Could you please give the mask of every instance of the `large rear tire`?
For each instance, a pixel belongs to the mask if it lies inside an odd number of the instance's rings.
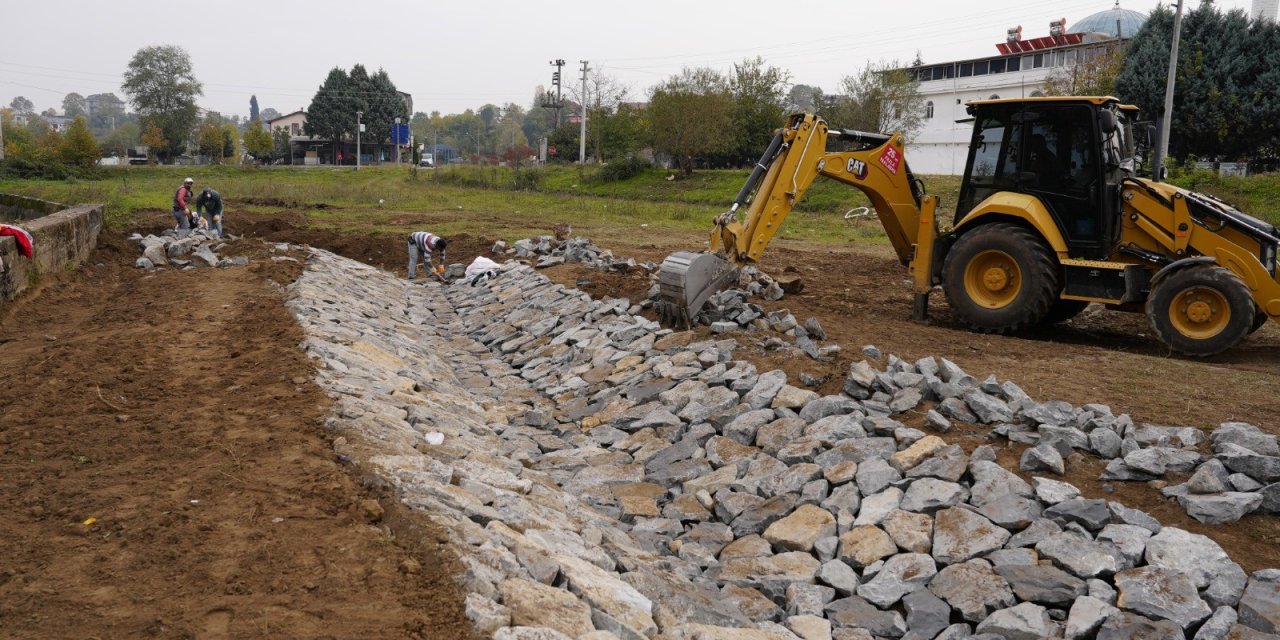
[[[1039,323],[1046,317],[1057,296],[1059,288],[1056,265],[1052,252],[1037,235],[1023,227],[1010,223],[996,222],[981,226],[962,235],[948,252],[943,265],[943,289],[956,317],[971,329],[982,332],[1004,334],[1023,330]]]
[[[1195,265],[1176,271],[1158,283],[1149,296],[1146,305],[1146,313],[1157,336],[1175,352],[1190,356],[1203,357],[1215,355],[1231,348],[1250,332],[1255,320],[1255,305],[1247,287],[1236,275],[1223,267],[1206,265]]]
[[[1059,323],[1064,322],[1073,318],[1084,310],[1090,304],[1086,301],[1061,299],[1061,298],[1054,301],[1045,317],[1040,322],[1041,326],[1046,326]]]

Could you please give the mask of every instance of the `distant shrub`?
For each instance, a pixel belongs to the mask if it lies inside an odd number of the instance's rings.
[[[517,169],[513,175],[513,185],[516,190],[527,191],[540,191],[544,177],[543,171],[536,169]]]
[[[650,166],[648,162],[636,157],[629,157],[625,159],[611,162],[602,167],[598,177],[601,181],[608,182],[612,182],[624,180],[632,178],[641,174]]]
[[[95,167],[72,166],[48,156],[17,156],[5,159],[0,165],[0,176],[22,179],[64,180],[74,177],[83,178],[98,178],[98,172]]]

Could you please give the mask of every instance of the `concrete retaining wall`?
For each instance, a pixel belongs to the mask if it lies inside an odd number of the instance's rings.
[[[34,258],[28,259],[19,254],[16,241],[11,237],[0,237],[0,302],[11,300],[35,283],[40,274],[51,273],[83,264],[96,244],[103,222],[104,206],[99,204],[83,205],[67,208],[62,205],[0,193],[0,220],[7,219],[16,221],[35,238]]]

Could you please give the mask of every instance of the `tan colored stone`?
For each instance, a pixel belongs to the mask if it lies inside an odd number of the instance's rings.
[[[650,497],[633,495],[621,497],[619,500],[622,510],[623,516],[638,517],[659,517],[661,513],[654,498]]]
[[[771,408],[784,408],[799,409],[809,402],[820,397],[816,392],[802,389],[789,385],[784,384],[772,401]]]
[[[906,449],[893,454],[890,459],[890,465],[901,472],[905,472],[946,446],[945,440],[933,435],[928,435],[914,443]]]
[[[898,547],[887,533],[874,525],[861,525],[852,528],[840,537],[838,556],[856,568],[861,568],[871,564],[881,559],[897,553]]]
[[[640,482],[615,485],[611,487],[613,494],[619,499],[627,497],[644,497],[656,499],[666,494],[666,489],[657,483]]]
[[[570,637],[577,637],[594,630],[589,606],[567,591],[527,580],[515,578],[502,581],[499,585],[504,605],[510,612],[512,626],[550,627]]]
[[[849,460],[845,460],[831,466],[827,467],[823,470],[824,477],[832,486],[849,482],[855,478],[858,466],[856,462]]]
[[[916,553],[930,553],[932,546],[932,536],[933,520],[929,515],[904,511],[898,509],[889,513],[880,523],[898,547],[904,551]]]
[[[810,551],[818,539],[833,535],[836,531],[836,521],[834,515],[822,508],[809,503],[801,506],[789,515],[772,523],[763,533],[763,537],[772,544],[779,548],[792,551]]]

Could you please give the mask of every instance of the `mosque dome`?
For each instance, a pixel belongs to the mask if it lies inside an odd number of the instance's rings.
[[[1147,15],[1137,11],[1120,8],[1118,0],[1116,5],[1111,9],[1092,14],[1076,22],[1068,29],[1068,33],[1104,33],[1115,38],[1118,24],[1121,38],[1132,38],[1147,19]]]

